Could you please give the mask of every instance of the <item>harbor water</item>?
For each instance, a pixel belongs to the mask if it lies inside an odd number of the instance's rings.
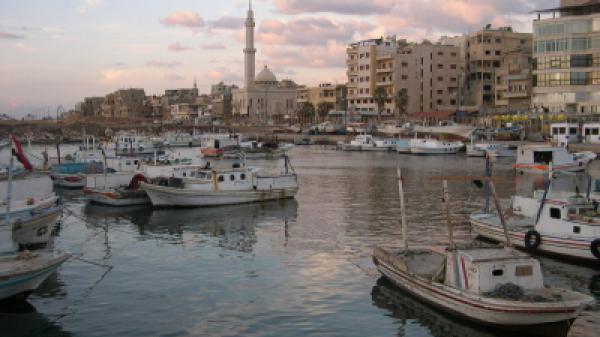
[[[446,217],[442,202],[442,183],[430,178],[442,175],[482,175],[484,160],[461,155],[442,157],[414,157],[392,153],[342,153],[329,146],[295,147],[289,155],[299,178],[300,190],[295,200],[204,209],[154,209],[150,207],[110,208],[87,204],[80,191],[59,190],[67,209],[54,248],[70,252],[75,256],[23,303],[0,308],[0,337],[43,336],[369,336],[445,337],[452,336],[506,336],[515,335],[460,321],[416,300],[381,278],[370,260],[375,246],[400,247],[402,239],[396,170],[399,164],[404,173],[410,246],[447,244]],[[591,294],[600,300],[600,270],[541,257],[546,283]],[[467,241],[471,237],[468,214],[482,207],[483,192],[469,182],[452,182],[450,201],[458,240]],[[515,158],[505,158],[494,163],[494,173],[502,178],[497,187],[500,197],[507,198],[516,192],[529,193],[539,182],[539,177],[515,176],[512,167]],[[283,162],[249,162],[277,171]],[[182,149],[185,156],[196,152],[192,149]],[[29,152],[38,155],[41,149],[33,147]]]

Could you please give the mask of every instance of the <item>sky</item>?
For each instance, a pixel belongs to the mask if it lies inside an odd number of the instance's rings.
[[[147,95],[164,93],[165,89],[192,87],[195,78],[202,93],[209,93],[211,85],[220,81],[241,85],[243,78],[244,19],[248,5],[248,1],[236,0],[0,0],[0,112],[16,116],[43,111],[55,112],[59,104],[68,110],[84,97],[101,96],[122,88],[144,88]],[[300,84],[313,85],[324,82],[346,83],[345,54],[347,44],[357,40],[391,35],[417,42],[425,38],[436,41],[442,35],[456,35],[478,30],[490,22],[495,26],[511,25],[518,31],[530,32],[534,16],[530,12],[535,9],[555,7],[557,0],[253,0],[256,22],[257,72],[265,65],[269,66],[280,79],[289,78]]]

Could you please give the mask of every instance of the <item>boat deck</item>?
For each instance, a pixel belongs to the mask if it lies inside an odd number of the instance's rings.
[[[507,223],[507,226],[510,231],[525,232],[534,229],[535,225],[534,219],[526,217],[516,215],[512,214],[505,215],[505,219]],[[475,215],[474,219],[484,222],[487,224],[497,227],[502,227],[501,221],[497,215],[490,214],[486,216],[484,213],[479,215]]]

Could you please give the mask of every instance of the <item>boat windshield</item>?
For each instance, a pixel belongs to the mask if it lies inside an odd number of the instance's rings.
[[[551,151],[535,151],[534,154],[534,163],[539,164],[549,164],[554,161],[553,160],[553,152]]]
[[[568,209],[569,220],[583,220],[593,222],[600,222],[600,212],[596,208],[589,206],[585,206],[581,207],[572,207]]]

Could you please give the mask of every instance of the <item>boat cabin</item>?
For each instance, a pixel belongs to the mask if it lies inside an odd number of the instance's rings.
[[[583,132],[584,138],[586,143],[595,144],[600,144],[600,123],[589,123],[583,125]]]
[[[518,153],[517,164],[536,165],[548,165],[551,163],[556,166],[573,163],[573,155],[569,154],[566,148],[558,147],[532,145],[530,146],[523,146],[519,148]]]
[[[240,140],[239,135],[227,134],[204,134],[201,138],[201,147],[203,148],[222,149],[230,147],[234,147],[239,146]]]
[[[446,273],[445,284],[475,294],[493,293],[500,286],[508,284],[514,284],[525,290],[532,290],[544,288],[541,268],[538,261],[524,254],[514,250],[501,248],[480,248],[466,250],[448,251],[446,257]]]
[[[580,137],[581,135],[579,125],[574,123],[557,123],[551,125],[550,134],[553,142],[559,146],[567,146],[568,144],[580,142]]]

